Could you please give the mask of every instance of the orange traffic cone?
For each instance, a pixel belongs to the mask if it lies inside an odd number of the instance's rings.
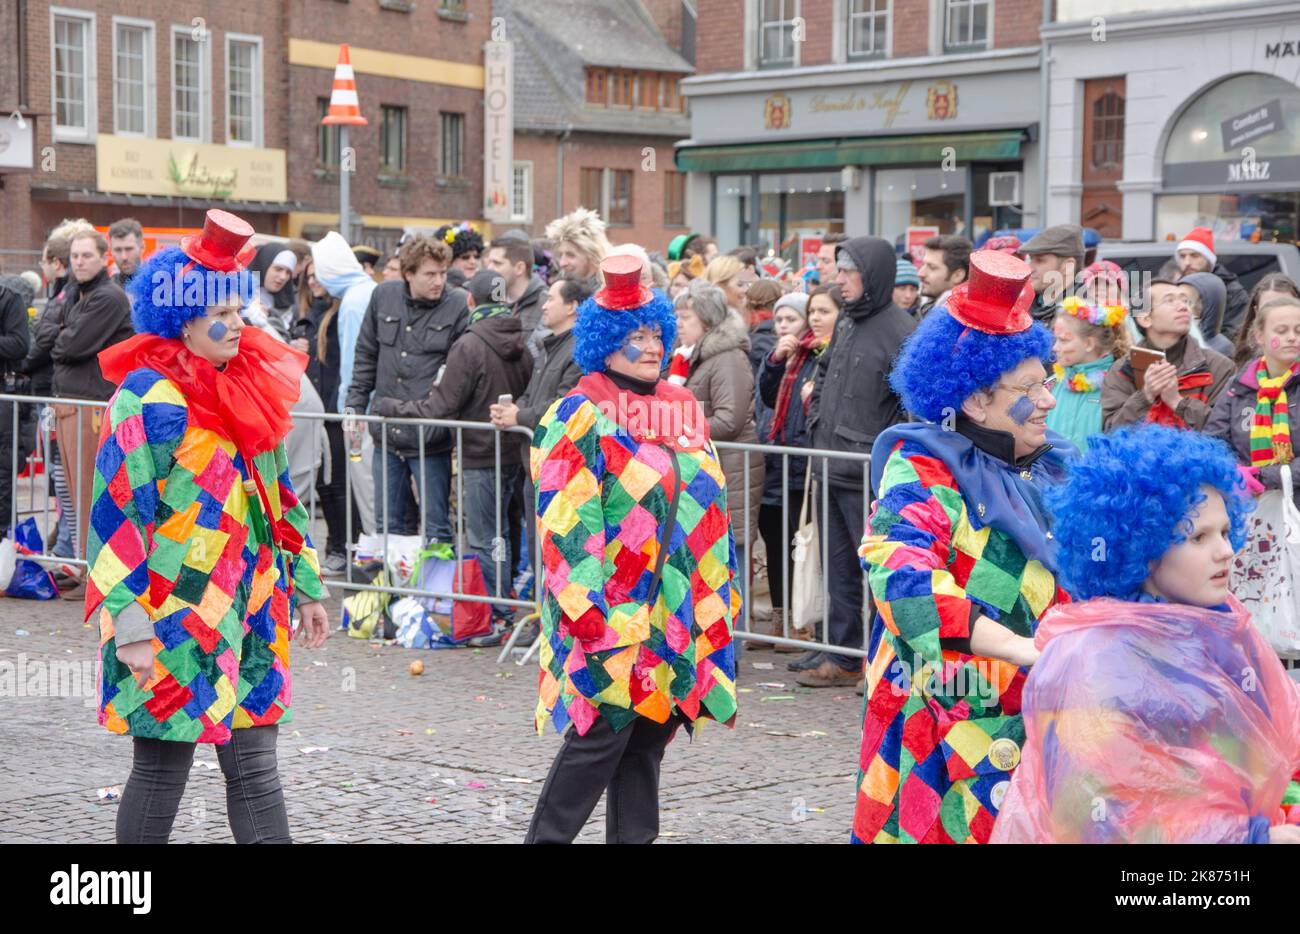
[[[350,125],[361,126],[368,125],[368,121],[360,112],[354,74],[350,60],[349,45],[341,44],[339,51],[339,57],[334,76],[331,97],[327,115],[320,121],[324,125]]]

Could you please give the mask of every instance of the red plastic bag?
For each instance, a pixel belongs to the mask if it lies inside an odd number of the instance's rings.
[[[1292,681],[1238,602],[1227,613],[1187,606],[1100,599],[1054,607],[1040,623],[1035,641],[1043,653],[1024,684],[1023,709],[1026,738],[1021,760],[992,831],[991,843],[1211,842],[1242,843],[1267,837],[1267,827],[1285,823],[1281,803],[1300,762],[1300,685]]]
[[[492,631],[491,604],[486,602],[454,600],[451,618],[452,631],[450,635],[453,642],[459,644],[471,638],[487,634]],[[477,556],[461,559],[460,564],[463,569],[463,583],[458,590],[459,593],[484,597],[488,596],[484,577]]]

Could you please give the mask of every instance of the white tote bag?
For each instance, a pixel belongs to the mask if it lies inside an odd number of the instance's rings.
[[[1250,613],[1255,624],[1279,655],[1289,658],[1300,658],[1300,513],[1293,501],[1293,481],[1290,467],[1284,464],[1280,469],[1282,489],[1266,491],[1258,497],[1255,511],[1247,518],[1247,539],[1245,547],[1235,557],[1231,573],[1232,591]]]
[[[790,624],[792,628],[810,629],[823,621],[824,615],[820,539],[815,509],[810,514],[812,465],[810,460],[806,468],[806,480],[798,527],[793,537],[793,546],[791,559]]]

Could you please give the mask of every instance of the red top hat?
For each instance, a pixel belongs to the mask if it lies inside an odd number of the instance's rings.
[[[219,209],[209,209],[206,214],[204,226],[199,236],[182,237],[180,248],[187,257],[209,269],[220,272],[235,272],[243,269],[251,255],[251,251],[244,249],[246,243],[254,234],[254,229],[247,222],[233,214]]]
[[[652,291],[640,282],[643,263],[638,257],[627,255],[609,256],[601,262],[600,269],[606,285],[594,295],[594,299],[599,306],[606,309],[619,311],[635,309],[645,305],[653,299]]]
[[[1033,321],[1028,312],[1035,294],[1029,282],[1031,270],[1027,263],[1013,255],[1001,251],[984,249],[970,254],[968,280],[952,289],[946,308],[954,318],[967,326],[986,333],[1006,335],[1026,331]]]

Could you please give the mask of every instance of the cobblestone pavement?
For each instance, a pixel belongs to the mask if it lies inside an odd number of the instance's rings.
[[[371,645],[335,631],[323,649],[294,651],[295,719],[280,729],[279,759],[292,831],[297,842],[516,842],[522,840],[538,792],[561,739],[531,733],[537,663],[496,665],[498,649],[425,652]],[[691,743],[684,732],[671,744],[662,767],[662,842],[845,842],[850,828],[862,701],[850,689],[810,691],[796,686],[784,663],[793,656],[746,650],[739,679],[740,709],[734,731],[709,722]],[[116,803],[99,803],[98,788],[124,785],[130,766],[130,740],[109,734],[96,724],[93,695],[97,632],[80,621],[80,603],[1,600],[0,606],[0,839],[7,842],[113,842]],[[172,839],[176,842],[228,842],[224,786],[212,747],[200,747]],[[579,839],[588,842],[604,841],[603,801]],[[417,657],[425,662],[425,674],[413,678],[407,668]],[[332,625],[340,618],[337,599],[329,604]]]

